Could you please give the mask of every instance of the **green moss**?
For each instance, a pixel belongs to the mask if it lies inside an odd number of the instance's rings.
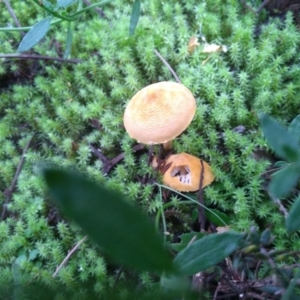
[[[150,183],[155,179],[160,180],[149,167],[146,151],[134,153],[132,149],[135,141],[129,138],[122,125],[123,111],[128,100],[142,87],[153,82],[175,79],[152,51],[156,48],[175,70],[182,82],[194,93],[197,103],[196,115],[190,126],[174,143],[174,152],[186,152],[203,158],[211,164],[217,180],[204,190],[205,204],[214,206],[232,216],[232,228],[247,231],[253,224],[265,228],[271,221],[275,236],[274,244],[277,249],[289,248],[296,241],[284,233],[283,217],[265,191],[264,172],[271,165],[265,158],[258,160],[255,154],[257,149],[265,148],[266,144],[259,131],[256,111],[263,110],[287,123],[299,112],[300,98],[298,97],[300,84],[299,57],[299,31],[288,13],[284,21],[273,18],[264,23],[264,15],[257,17],[253,13],[245,14],[238,0],[216,1],[189,1],[185,3],[164,3],[153,1],[142,5],[142,14],[134,35],[129,37],[128,30],[132,2],[114,1],[102,8],[106,18],[102,18],[94,11],[89,12],[75,23],[71,55],[84,61],[80,64],[69,65],[55,62],[28,61],[27,67],[18,61],[10,62],[0,60],[0,161],[0,185],[2,192],[11,185],[23,149],[31,136],[35,134],[26,156],[26,162],[19,176],[17,187],[8,205],[8,218],[0,224],[0,238],[3,250],[0,255],[0,280],[3,285],[13,282],[12,265],[24,251],[26,259],[20,270],[24,281],[34,281],[57,290],[59,300],[60,288],[74,289],[83,288],[88,281],[98,295],[116,278],[108,272],[102,256],[91,242],[86,242],[61,271],[56,279],[52,274],[74,244],[82,238],[80,230],[71,226],[52,209],[39,173],[41,162],[67,167],[75,166],[92,178],[124,194],[130,202],[140,205],[153,216],[161,207],[161,196]],[[50,42],[54,39],[64,48],[67,24],[55,25],[35,51],[44,55],[58,56]],[[13,7],[22,25],[31,25],[46,15],[31,3],[12,3]],[[0,33],[0,53],[14,53],[21,38],[20,33]],[[122,152],[125,157],[107,174],[103,174],[106,164],[91,153],[89,145],[94,145],[110,160]],[[200,37],[205,37],[207,42],[226,45],[229,51],[211,54],[202,53],[203,42]],[[190,230],[192,223],[186,210],[177,207],[182,230]],[[187,52],[187,44],[191,36],[197,36],[201,44],[192,55]],[[6,9],[1,9],[2,27],[13,22]],[[146,287],[151,281],[147,274],[142,274],[141,281]],[[172,236],[177,228],[169,219],[168,229]],[[240,134],[232,129],[242,124],[246,130]],[[29,252],[37,249],[37,257],[30,260]],[[0,200],[4,204],[6,197],[1,193]],[[150,179],[149,184],[141,184],[145,179]],[[173,200],[178,196],[171,194]],[[93,122],[99,123],[98,129]]]

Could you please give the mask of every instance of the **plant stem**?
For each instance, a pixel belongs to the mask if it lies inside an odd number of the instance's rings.
[[[4,32],[8,31],[6,32],[19,31],[27,31],[31,29],[33,27],[31,26],[27,26],[25,27],[7,27],[1,28],[0,26],[0,31]],[[61,19],[57,19],[59,20],[55,20],[50,23],[50,25],[56,24],[62,22],[63,20]]]
[[[204,171],[204,166],[202,158],[200,161],[201,163],[201,170],[199,186],[198,199],[199,203],[201,204],[203,204],[198,206],[198,220],[200,229],[200,233],[201,232],[205,230],[205,225],[206,221],[204,209],[203,190]]]
[[[11,184],[9,188],[4,192],[6,196],[6,198],[5,203],[1,206],[3,207],[2,209],[1,220],[3,221],[5,217],[6,213],[7,205],[11,199],[17,183],[19,176],[23,166],[25,160],[25,156],[29,148],[35,134],[33,134],[29,139],[24,149],[20,160],[16,170],[15,175]]]
[[[39,60],[37,59],[44,60],[51,60],[65,62],[70,63],[74,63],[74,64],[83,62],[83,60],[77,59],[68,59],[57,57],[46,56],[30,54],[0,54],[0,58],[15,59],[32,59]]]
[[[174,77],[177,82],[180,83],[181,83],[180,79],[179,78],[175,72],[168,63],[156,49],[154,49],[154,52],[166,66],[170,71]]]
[[[8,0],[4,0],[4,2],[9,12],[15,23],[17,27],[21,27],[20,23],[15,14]]]
[[[91,5],[75,13],[70,15],[71,17],[75,17],[82,13],[91,9],[95,7],[100,6],[109,2],[111,2],[111,0],[106,0],[99,2]]]
[[[202,206],[208,211],[221,221],[225,226],[229,225],[227,224],[212,210],[206,207],[206,206],[191,198],[182,193],[175,190],[165,185],[160,184],[156,183],[154,184],[158,186],[158,187],[162,187],[167,189],[178,194],[179,195],[191,201],[181,201],[177,203],[176,204],[176,205],[187,204],[191,204],[193,203]],[[173,205],[173,203],[171,202],[167,202],[169,203],[164,204],[164,209],[168,207]]]
[[[77,16],[87,11],[96,7],[96,6],[100,6],[107,3],[111,1],[112,0],[105,0],[91,5],[72,14],[68,16],[64,16],[54,11],[53,11],[42,4],[41,4],[39,0],[31,0],[33,1],[49,13],[54,16],[58,18],[57,20],[51,22],[50,26],[51,25],[59,23],[63,21],[75,21],[77,18]],[[4,32],[19,31],[26,31],[30,30],[33,26],[27,26],[25,27],[14,27],[10,28],[6,27],[0,27],[0,31]]]
[[[62,262],[57,268],[55,272],[54,272],[52,276],[53,278],[56,277],[56,276],[61,269],[68,261],[72,255],[79,247],[87,238],[87,236],[86,236],[80,240],[68,253],[68,254]]]
[[[37,0],[31,0],[34,2],[39,6],[49,13],[51,15],[63,20],[68,21],[73,21],[76,19],[74,18],[62,15],[53,10],[52,10],[48,7],[45,5],[44,5],[43,1]]]

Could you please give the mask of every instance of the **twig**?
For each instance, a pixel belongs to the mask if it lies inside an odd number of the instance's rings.
[[[179,78],[175,72],[168,63],[156,49],[154,49],[154,52],[166,66],[170,71],[174,77],[177,82],[180,83],[181,83],[180,79]]]
[[[219,282],[217,287],[214,293],[213,300],[217,300],[218,293],[221,286],[220,282]]]
[[[110,165],[110,162],[103,153],[102,153],[100,149],[96,149],[94,146],[90,146],[91,152],[101,160],[103,164],[108,165]]]
[[[118,282],[123,271],[124,267],[124,265],[122,265],[119,269],[116,276],[114,283],[112,287],[112,291],[113,290],[115,289]]]
[[[66,264],[72,255],[79,247],[87,238],[87,236],[86,236],[80,240],[68,253],[68,254],[62,262],[56,269],[56,270],[53,274],[52,276],[53,278],[56,277],[56,276],[64,265]]]
[[[246,294],[246,296],[254,299],[264,300],[267,298],[264,296],[262,296],[256,293],[252,292],[246,292],[245,296]]]
[[[254,13],[257,14],[266,6],[268,5],[271,0],[264,0],[260,6],[256,9],[254,9],[250,6],[249,6],[245,0],[241,0],[241,1],[247,9],[248,9]]]
[[[17,168],[15,175],[11,184],[10,187],[3,192],[6,197],[5,204],[4,202],[1,216],[1,220],[4,220],[7,208],[7,205],[11,199],[13,192],[15,189],[17,182],[19,176],[23,165],[25,160],[25,156],[28,150],[33,138],[35,134],[33,134],[30,138],[25,147],[22,153],[22,155],[18,165]]]
[[[21,25],[14,12],[8,0],[4,0],[4,2],[9,12],[15,23],[17,27],[21,27]]]
[[[204,160],[200,159],[201,165],[201,170],[200,179],[198,196],[198,200],[200,204],[198,207],[198,221],[200,225],[200,232],[204,231],[205,229],[206,217],[205,219],[204,209],[203,190],[204,171],[204,166],[203,161]]]
[[[111,168],[118,163],[123,159],[124,159],[125,155],[125,153],[122,153],[120,154],[111,160],[111,166],[112,164]],[[133,152],[135,152],[141,150],[145,148],[145,145],[143,144],[138,144],[132,147]]]
[[[279,207],[280,212],[283,213],[284,217],[286,218],[288,217],[288,213],[284,206],[282,204],[280,200],[278,199],[273,199],[273,200]]]
[[[79,59],[68,59],[57,57],[46,56],[31,54],[0,54],[0,58],[15,59],[27,59],[44,60],[48,60],[59,61],[69,63],[73,63],[75,64],[83,62],[83,60]]]
[[[92,153],[100,159],[103,163],[104,164],[103,171],[106,174],[118,163],[125,157],[125,153],[122,153],[117,156],[111,160],[107,159],[105,155],[104,156],[100,149],[96,149],[94,146],[90,146],[91,150]],[[140,150],[144,149],[145,145],[141,144],[136,144],[138,145],[133,146],[132,150],[135,152]]]
[[[193,237],[189,242],[187,246],[188,247],[189,246],[196,240],[197,236],[196,235],[194,236]]]

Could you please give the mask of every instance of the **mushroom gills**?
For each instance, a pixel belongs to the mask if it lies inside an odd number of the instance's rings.
[[[190,168],[187,166],[186,165],[182,166],[174,167],[171,171],[171,176],[174,177],[179,177],[179,181],[184,184],[191,184],[191,177]]]

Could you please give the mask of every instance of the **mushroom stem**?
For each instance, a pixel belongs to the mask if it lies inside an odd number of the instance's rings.
[[[165,151],[171,151],[172,147],[172,140],[171,140],[169,141],[168,141],[164,143],[163,142],[163,147]]]

